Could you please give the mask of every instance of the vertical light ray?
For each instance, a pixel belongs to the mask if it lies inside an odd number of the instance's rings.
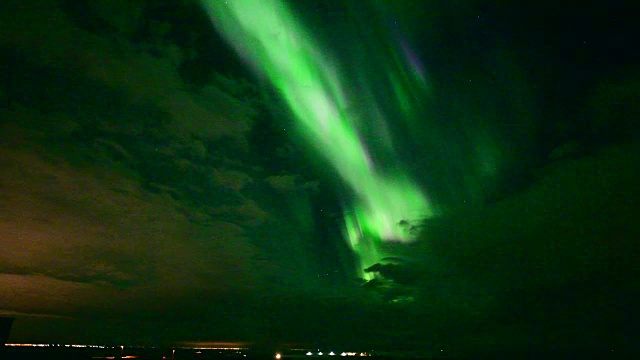
[[[400,170],[400,166],[381,169],[371,157],[362,135],[358,133],[357,121],[347,107],[349,95],[337,69],[331,61],[328,49],[321,49],[310,35],[296,19],[285,3],[279,0],[202,0],[203,4],[217,28],[255,70],[266,76],[281,93],[301,127],[304,135],[320,154],[324,156],[354,193],[354,202],[351,209],[346,209],[346,235],[354,251],[360,255],[363,266],[369,266],[379,260],[375,244],[382,240],[408,241],[411,237],[406,228],[400,225],[401,221],[413,220],[432,215],[430,205],[421,190],[407,174]],[[400,79],[407,75],[389,73],[402,110],[408,112],[410,105],[409,96]],[[358,104],[371,110],[379,107],[372,99],[371,103]]]

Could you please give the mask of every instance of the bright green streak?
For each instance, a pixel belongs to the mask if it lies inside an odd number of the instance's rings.
[[[283,2],[276,0],[203,0],[203,4],[219,30],[246,60],[269,79],[281,93],[298,121],[307,139],[331,164],[356,195],[352,213],[347,211],[345,221],[351,246],[360,256],[364,266],[371,265],[379,260],[375,244],[382,240],[409,241],[409,234],[398,224],[402,220],[413,220],[432,215],[430,208],[420,188],[404,173],[387,169],[383,172],[371,161],[366,147],[356,129],[354,121],[346,111],[348,98],[335,67],[328,59],[326,49],[320,49]],[[362,104],[374,108],[377,104]]]

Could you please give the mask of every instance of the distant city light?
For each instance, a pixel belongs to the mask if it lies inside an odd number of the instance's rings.
[[[92,348],[120,350],[120,356],[94,356],[93,359],[117,359],[115,358],[129,359],[140,358],[139,356],[133,355],[123,356],[122,352],[125,348],[140,349],[146,348],[153,349],[156,347],[148,347],[137,345],[110,345],[78,344],[60,344],[26,343],[6,343],[5,347],[55,347],[78,348]],[[203,354],[203,350],[225,350],[231,352],[237,356],[241,355],[246,358],[248,356],[242,352],[248,348],[228,347],[192,347],[184,346],[177,349],[189,349],[193,350],[195,354]],[[363,352],[359,353],[355,352],[338,352],[331,351],[325,354],[317,348],[317,353],[303,349],[288,349],[303,352],[307,356],[335,356],[339,354],[341,356],[371,356],[370,353]],[[163,357],[163,359],[175,359],[176,348],[174,348],[169,355]],[[280,360],[284,359],[282,353],[275,353],[274,360]],[[224,354],[224,351],[216,351],[220,354]]]

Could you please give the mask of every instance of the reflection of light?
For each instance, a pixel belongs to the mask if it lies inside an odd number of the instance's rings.
[[[322,352],[318,352],[318,355],[322,356],[324,354]]]
[[[342,352],[341,355],[342,356],[347,356],[347,353],[346,352]]]
[[[331,351],[329,354],[330,356],[334,356],[335,354],[335,353]]]
[[[278,352],[275,356],[276,359],[281,359],[281,354],[279,353]]]
[[[306,353],[307,356],[312,356],[313,354],[313,353],[309,351],[309,352]]]

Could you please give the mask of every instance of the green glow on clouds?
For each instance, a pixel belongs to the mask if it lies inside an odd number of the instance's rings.
[[[397,169],[381,169],[371,158],[366,145],[357,130],[355,118],[347,111],[349,96],[327,49],[320,48],[313,38],[296,19],[285,3],[279,0],[203,0],[203,4],[217,28],[255,70],[267,77],[281,93],[298,121],[305,137],[328,161],[354,193],[354,203],[345,212],[345,234],[353,249],[360,257],[363,268],[372,265],[381,258],[376,245],[384,240],[409,241],[410,235],[405,226],[400,225],[401,221],[414,220],[433,215],[429,203],[419,187],[403,172]],[[404,69],[398,74],[390,74],[397,99],[401,101],[399,106],[403,111],[409,111],[410,102],[402,79],[408,75]],[[374,110],[379,105],[372,102],[360,105]]]

